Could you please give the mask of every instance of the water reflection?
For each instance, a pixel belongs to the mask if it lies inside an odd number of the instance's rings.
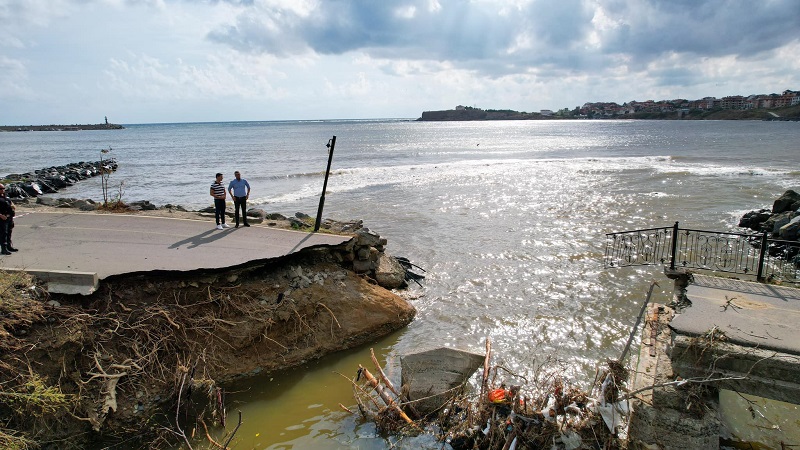
[[[340,403],[357,412],[350,382],[345,377],[352,378],[360,365],[371,368],[370,348],[374,349],[377,359],[386,369],[387,375],[399,384],[399,362],[392,350],[402,335],[402,330],[371,344],[349,351],[337,353],[283,372],[260,376],[226,386],[227,394],[228,423],[225,431],[229,433],[236,427],[238,410],[242,412],[243,421],[231,444],[232,448],[243,449],[329,449],[342,448],[383,449],[391,445],[391,438],[378,435],[372,422],[363,422],[359,415],[352,415],[341,408]],[[216,430],[214,438],[223,442],[226,438],[223,432]],[[204,448],[215,448],[210,445]]]

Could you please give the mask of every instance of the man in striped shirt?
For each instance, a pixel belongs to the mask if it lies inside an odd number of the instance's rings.
[[[225,187],[222,183],[223,175],[222,173],[216,173],[216,180],[211,184],[210,191],[210,195],[214,198],[216,227],[219,230],[230,227],[225,222],[226,198],[226,192]]]

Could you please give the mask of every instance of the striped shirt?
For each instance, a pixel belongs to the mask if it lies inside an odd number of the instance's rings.
[[[223,184],[219,182],[215,181],[211,184],[211,191],[215,197],[216,198],[224,198],[225,194],[225,188]]]

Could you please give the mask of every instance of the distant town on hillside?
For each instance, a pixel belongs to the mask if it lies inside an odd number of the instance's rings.
[[[800,91],[785,90],[780,94],[756,94],[745,96],[740,95],[728,96],[720,98],[710,97],[694,100],[687,99],[632,101],[621,104],[614,102],[590,102],[572,109],[566,108],[557,111],[545,110],[530,113],[507,110],[482,109],[474,107],[459,105],[452,110],[436,111],[424,111],[420,121],[462,120],[516,120],[558,118],[620,118],[673,119],[691,118],[704,119],[755,119],[760,118],[756,111],[770,110],[785,108],[798,109],[790,112],[786,117],[773,113],[768,113],[763,119],[782,119],[796,120],[800,113]]]

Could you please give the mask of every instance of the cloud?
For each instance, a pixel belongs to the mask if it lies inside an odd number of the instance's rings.
[[[800,11],[795,0],[499,0],[399,0],[388,2],[369,0],[0,0],[0,99],[13,107],[0,110],[0,123],[57,122],[60,115],[69,123],[102,111],[122,121],[247,120],[306,118],[415,117],[425,109],[442,109],[461,104],[489,108],[527,110],[570,108],[588,101],[628,101],[633,99],[688,98],[769,92],[800,88]]]
[[[650,1],[632,0],[601,2],[590,0],[571,0],[556,2],[545,0],[506,2],[483,0],[472,1],[452,0],[411,0],[401,3],[364,0],[330,0],[307,4],[302,13],[288,8],[254,4],[242,11],[236,23],[210,32],[208,38],[245,52],[261,52],[283,57],[310,52],[335,55],[358,51],[378,59],[447,61],[488,76],[501,76],[513,73],[527,73],[541,66],[560,71],[607,69],[622,60],[636,70],[642,70],[652,61],[666,55],[721,57],[734,54],[744,58],[775,50],[800,37],[800,10],[794,0],[773,0],[754,2],[747,0],[717,1]]]

